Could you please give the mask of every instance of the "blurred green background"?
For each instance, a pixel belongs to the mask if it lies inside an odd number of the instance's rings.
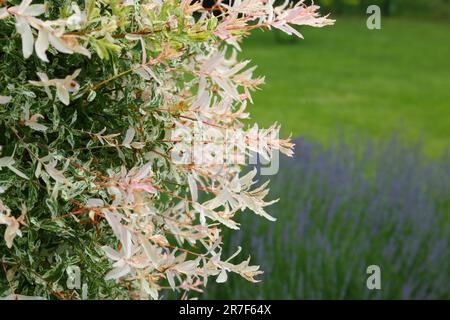
[[[266,76],[266,83],[259,92],[254,93],[254,105],[250,109],[253,120],[267,126],[277,120],[282,124],[283,134],[303,135],[326,143],[335,135],[336,130],[343,130],[348,133],[379,138],[397,132],[409,138],[423,140],[426,154],[433,156],[440,154],[449,145],[450,132],[450,19],[421,19],[410,17],[382,17],[382,30],[369,30],[366,26],[366,15],[335,16],[337,25],[320,29],[301,28],[305,40],[292,40],[277,32],[257,32],[244,42],[242,56],[252,60],[258,66],[257,73]]]
[[[365,11],[369,5],[378,5],[385,16],[403,16],[415,18],[421,18],[432,19],[439,18],[446,19],[450,17],[450,0],[318,0],[314,3],[321,5],[324,9],[332,12],[336,15],[347,14],[359,14]]]
[[[239,245],[265,272],[259,284],[252,284],[233,274],[224,286],[209,281],[203,299],[411,299],[450,298],[450,30],[450,0],[317,0],[322,12],[337,20],[336,25],[320,29],[300,28],[306,40],[292,39],[278,32],[256,32],[244,42],[241,57],[249,59],[258,66],[257,73],[266,76],[266,84],[254,94],[254,105],[250,106],[251,120],[267,127],[277,120],[282,126],[282,134],[296,136],[296,154],[292,160],[283,159],[279,174],[268,178],[272,181],[271,196],[282,199],[267,211],[278,219],[275,224],[245,211],[240,218],[243,230],[236,232],[225,230],[224,256],[230,256]],[[382,290],[371,291],[366,288],[366,267],[371,264],[380,265],[382,272]],[[381,30],[369,30],[366,25],[368,4],[379,4],[382,10]]]

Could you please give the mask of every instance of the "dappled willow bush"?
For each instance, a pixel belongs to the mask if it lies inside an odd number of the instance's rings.
[[[211,275],[218,282],[226,282],[228,272],[235,272],[251,282],[262,272],[247,259],[238,264],[231,261],[239,252],[229,257],[221,257],[222,227],[240,228],[233,216],[247,208],[273,221],[264,208],[273,202],[265,200],[268,191],[266,187],[253,187],[255,173],[240,174],[246,155],[253,151],[269,159],[275,151],[291,155],[293,144],[278,138],[278,125],[262,130],[256,125],[247,130],[241,120],[248,118],[245,109],[253,91],[263,82],[263,78],[252,78],[253,67],[247,69],[248,61],[238,62],[236,56],[240,40],[255,28],[277,28],[289,34],[301,35],[292,25],[326,26],[334,22],[317,14],[318,6],[302,4],[275,6],[273,1],[253,0],[234,1],[213,13],[194,1],[139,1],[127,0],[45,1],[0,1],[0,225],[4,240],[0,244],[1,267],[0,296],[12,298],[158,298],[161,290],[168,289],[183,293],[202,290]],[[221,161],[207,160],[225,146]],[[197,134],[201,134],[199,146],[193,144]]]

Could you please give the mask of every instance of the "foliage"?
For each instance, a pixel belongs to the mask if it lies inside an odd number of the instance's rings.
[[[296,140],[296,159],[283,161],[279,174],[272,180],[272,192],[284,199],[274,206],[272,213],[279,219],[291,223],[266,225],[246,213],[241,216],[242,230],[228,237],[223,250],[228,250],[238,243],[243,245],[248,252],[253,252],[265,271],[263,281],[255,286],[249,286],[235,277],[231,278],[226,288],[212,286],[205,294],[205,298],[237,299],[450,299],[449,283],[450,255],[450,153],[432,161],[424,159],[420,146],[406,145],[396,139],[375,143],[354,138],[352,144],[336,143],[327,149],[303,139]],[[366,267],[373,264],[381,267],[381,290],[368,290],[366,286]]]
[[[235,54],[241,39],[255,28],[277,28],[289,34],[301,35],[292,25],[326,26],[334,22],[317,14],[318,7],[304,4],[273,6],[273,1],[243,0],[219,7],[220,15],[214,14],[192,1],[121,1],[117,0],[51,1],[1,1],[0,14],[0,146],[0,223],[5,240],[0,243],[1,268],[5,275],[0,280],[0,295],[15,298],[159,298],[161,290],[170,289],[178,292],[201,291],[210,275],[218,282],[226,282],[228,272],[235,272],[253,283],[262,271],[247,260],[236,264],[231,261],[239,252],[225,258],[221,257],[222,227],[239,228],[233,217],[246,208],[273,221],[264,208],[274,202],[265,200],[267,187],[253,187],[255,172],[241,175],[242,158],[252,151],[268,158],[276,150],[292,156],[292,143],[278,138],[279,125],[262,130],[256,125],[247,130],[241,122],[248,116],[245,109],[253,91],[263,82],[263,78],[252,78],[254,68],[246,68],[248,61],[238,62]],[[230,148],[222,161],[211,160],[224,145]],[[200,147],[192,143],[200,133]],[[81,280],[78,285],[76,269],[80,271]],[[190,152],[192,148],[200,148],[200,153]]]

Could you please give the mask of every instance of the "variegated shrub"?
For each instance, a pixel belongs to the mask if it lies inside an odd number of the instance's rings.
[[[118,0],[3,1],[0,6],[0,231],[5,240],[0,243],[1,266],[0,297],[19,298],[97,299],[108,298],[159,299],[164,289],[177,291],[186,298],[189,291],[202,291],[211,275],[218,282],[225,282],[231,271],[251,281],[262,272],[247,259],[239,263],[233,262],[240,250],[230,257],[221,256],[221,228],[240,228],[235,216],[245,208],[274,221],[264,208],[273,202],[265,199],[268,193],[267,184],[254,187],[255,172],[242,173],[247,156],[254,152],[267,159],[276,151],[292,156],[292,143],[278,138],[278,125],[262,130],[256,125],[246,128],[246,107],[252,93],[265,79],[252,77],[254,68],[236,60],[240,41],[255,28],[277,28],[289,34],[302,36],[294,27],[300,25],[319,27],[332,24],[333,20],[319,16],[317,6],[303,3],[278,5],[272,0],[238,0],[225,3],[218,2],[213,9],[205,9],[198,1]]]

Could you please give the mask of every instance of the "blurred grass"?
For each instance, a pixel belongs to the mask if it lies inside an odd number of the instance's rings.
[[[382,19],[382,30],[368,30],[363,18],[339,18],[335,26],[319,29],[301,28],[306,40],[290,40],[276,41],[273,32],[256,32],[244,42],[241,58],[249,58],[258,66],[257,74],[266,75],[266,84],[254,96],[255,103],[250,109],[252,120],[267,126],[278,120],[282,125],[282,134],[300,135],[328,144],[338,130],[342,130],[349,136],[360,136],[379,139],[391,136],[393,132],[399,133],[409,139],[422,139],[426,155],[434,157],[439,155],[449,146],[450,128],[450,22],[428,22],[398,19]]]

